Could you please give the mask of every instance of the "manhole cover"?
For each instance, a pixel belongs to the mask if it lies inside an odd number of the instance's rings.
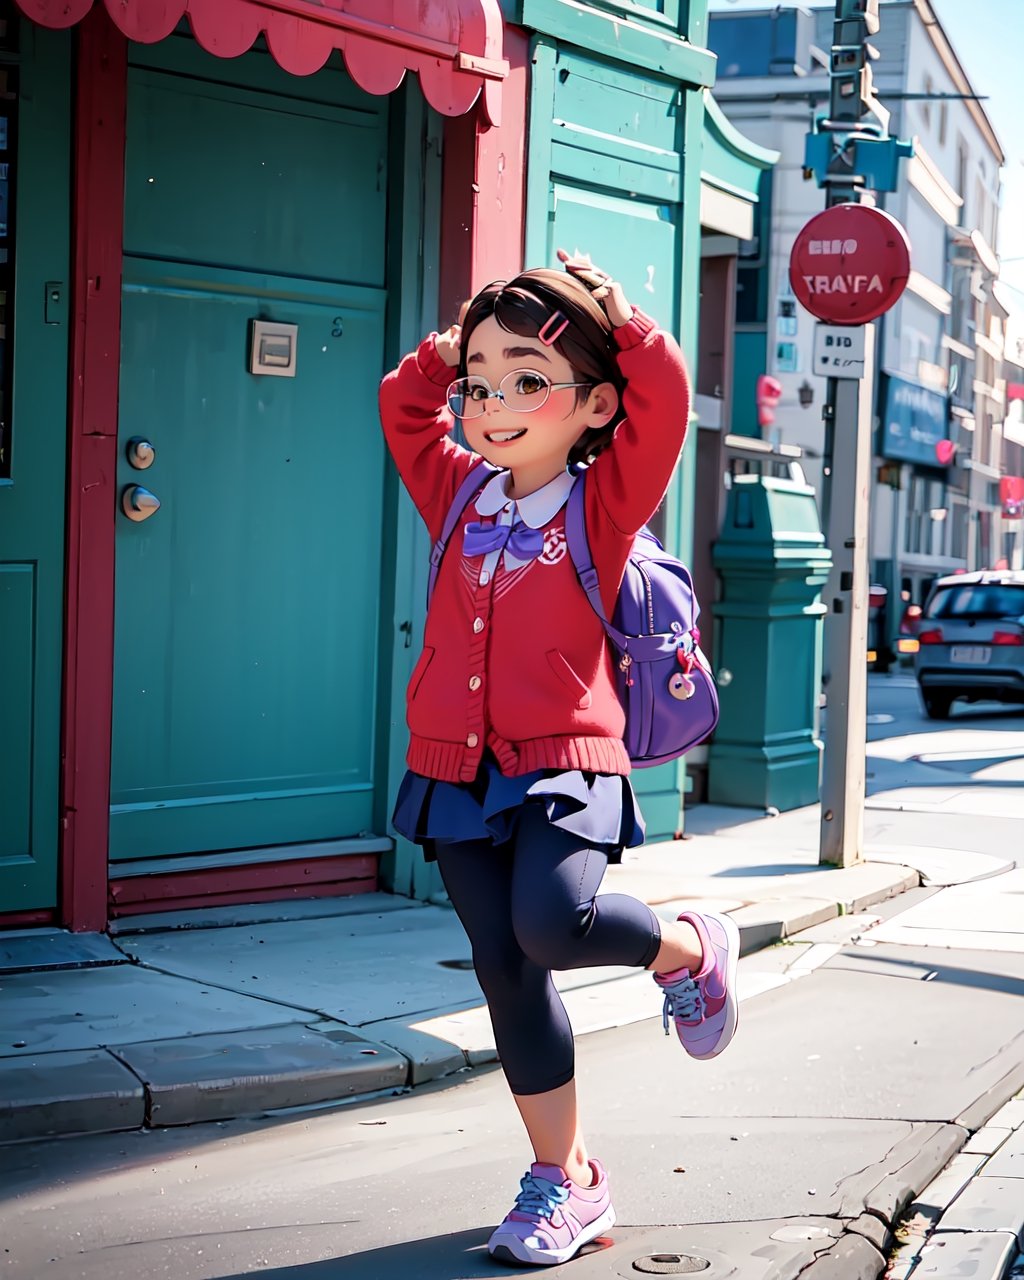
[[[808,1224],[785,1226],[772,1233],[770,1238],[781,1242],[794,1243],[804,1241],[830,1239],[835,1238],[832,1232],[825,1228]]]
[[[673,1275],[697,1273],[708,1270],[712,1264],[706,1259],[691,1255],[672,1253],[661,1253],[635,1259],[632,1264],[634,1270],[643,1274],[660,1275]]]

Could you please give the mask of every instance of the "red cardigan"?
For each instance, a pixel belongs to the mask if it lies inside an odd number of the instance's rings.
[[[422,775],[454,783],[474,780],[485,748],[491,749],[503,774],[514,777],[543,767],[628,775],[631,765],[622,741],[624,716],[615,688],[612,651],[564,550],[564,506],[545,526],[545,553],[503,590],[502,566],[485,586],[463,570],[463,520],[453,535],[442,562],[426,623],[424,648],[407,687],[408,767]],[[585,515],[587,533],[605,604],[610,616],[635,535],[661,503],[683,444],[691,394],[682,354],[675,340],[638,311],[615,335],[620,369],[628,381],[623,400],[626,415],[612,441],[588,471]],[[453,422],[444,393],[454,374],[437,354],[433,333],[384,380],[380,389],[380,412],[386,439],[401,476],[435,542],[460,481],[481,458],[450,439]],[[471,501],[466,520],[477,518]]]

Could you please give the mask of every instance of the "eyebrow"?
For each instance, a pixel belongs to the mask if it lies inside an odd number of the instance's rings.
[[[504,358],[509,359],[520,358],[526,356],[538,358],[550,363],[548,356],[543,352],[535,348],[527,346],[504,348],[503,354]],[[485,362],[486,357],[483,353],[478,351],[467,358],[467,365],[475,363]]]

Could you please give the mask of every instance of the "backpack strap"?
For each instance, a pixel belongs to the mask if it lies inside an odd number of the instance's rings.
[[[489,479],[501,470],[482,459],[479,464],[471,468],[460,485],[453,498],[445,518],[440,536],[431,552],[427,594],[428,609],[433,594],[438,573],[445,550],[456,527],[468,504]]]
[[[568,550],[580,582],[594,611],[602,623],[609,637],[621,652],[628,648],[627,637],[613,626],[607,617],[600,591],[597,572],[594,566],[586,531],[585,510],[585,488],[586,472],[581,472],[571,490],[566,505],[566,538]]]
[[[628,655],[638,661],[652,661],[675,652],[679,644],[676,634],[643,636],[628,636],[619,630],[608,620],[600,592],[597,572],[594,566],[586,532],[585,511],[585,472],[582,472],[570,492],[566,508],[566,539],[569,553],[578,577],[592,607],[613,644],[623,656]]]

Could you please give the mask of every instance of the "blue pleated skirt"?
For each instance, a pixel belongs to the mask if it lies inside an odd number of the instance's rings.
[[[582,843],[604,852],[611,862],[620,862],[622,849],[642,845],[646,832],[640,808],[628,777],[579,771],[538,770],[512,778],[501,773],[494,758],[486,755],[472,784],[438,781],[407,770],[399,789],[392,820],[395,829],[408,839],[421,845],[427,861],[435,858],[434,845],[439,841],[489,840],[498,845],[513,838],[519,811],[528,803],[543,804],[550,824],[577,836]]]

